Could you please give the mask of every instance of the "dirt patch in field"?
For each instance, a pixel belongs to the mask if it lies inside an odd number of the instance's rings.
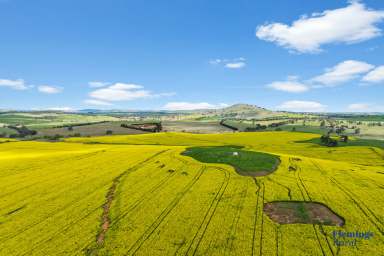
[[[121,177],[126,173],[124,172],[113,180],[112,186],[110,187],[106,196],[106,200],[103,206],[103,213],[101,219],[101,224],[99,233],[98,233],[96,241],[97,241],[97,244],[102,244],[105,238],[106,233],[109,228],[111,221],[109,215],[109,214],[114,197],[116,189],[117,186],[120,181]]]
[[[287,201],[286,201],[281,201],[277,202],[272,202],[264,204],[264,212],[268,215],[270,219],[280,224],[293,224],[297,223],[308,224],[317,224],[335,226],[343,226],[345,222],[344,219],[335,213],[333,211],[323,204],[314,202]]]

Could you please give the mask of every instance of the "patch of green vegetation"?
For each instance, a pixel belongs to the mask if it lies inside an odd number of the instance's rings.
[[[227,164],[232,166],[238,171],[250,173],[253,173],[262,171],[266,171],[270,172],[274,170],[279,162],[279,158],[277,156],[265,153],[250,151],[242,150],[240,146],[219,146],[215,147],[191,147],[182,153],[182,155],[189,156],[201,162],[208,163],[214,163]]]
[[[302,132],[311,133],[322,134],[326,134],[328,131],[328,129],[323,127],[317,126],[313,126],[295,125],[282,125],[282,126],[277,127],[281,129],[281,131],[287,131]],[[265,130],[269,131],[273,131],[277,128],[268,128]]]
[[[301,219],[305,222],[308,222],[309,220],[309,216],[306,208],[304,202],[300,202],[296,204],[296,212],[298,216]]]
[[[348,116],[335,116],[335,119],[341,119],[353,121],[363,121],[384,122],[384,115],[352,115]]]
[[[348,140],[348,142],[339,142],[337,146],[339,147],[352,146],[361,146],[376,147],[384,149],[384,142],[383,140],[363,139],[357,139],[357,138],[353,140]],[[320,138],[314,138],[312,139],[311,139],[303,141],[296,141],[299,143],[313,143],[315,144],[324,146],[324,144],[322,144]]]
[[[14,130],[6,127],[0,127],[0,136],[3,137],[8,137],[8,136],[13,134],[17,134],[17,131]]]

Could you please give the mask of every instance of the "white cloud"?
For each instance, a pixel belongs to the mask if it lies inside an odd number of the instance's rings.
[[[93,91],[88,95],[94,100],[110,103],[116,101],[127,101],[139,99],[150,98],[169,96],[175,95],[172,93],[163,93],[155,94],[148,90],[144,90],[143,86],[135,84],[120,83],[116,83],[107,87],[101,88]]]
[[[234,63],[230,62],[232,63],[226,63],[225,66],[226,68],[233,69],[240,69],[246,66],[246,63],[244,62],[232,62]]]
[[[361,112],[367,111],[369,110],[371,106],[370,104],[362,103],[355,103],[348,105],[348,110],[352,111]]]
[[[54,94],[61,93],[63,90],[63,88],[61,87],[45,85],[40,85],[42,86],[38,86],[38,91],[43,93],[50,94]]]
[[[83,102],[88,105],[101,106],[107,106],[114,105],[110,103],[105,101],[90,99],[88,99]]]
[[[298,93],[305,92],[309,90],[309,87],[306,85],[298,81],[296,76],[289,76],[287,80],[288,81],[276,81],[269,84],[266,86],[272,89],[282,91],[294,93]]]
[[[347,110],[353,112],[384,112],[384,105],[380,105],[373,103],[354,103],[347,106]]]
[[[238,57],[240,58],[226,59],[213,59],[208,62],[212,65],[223,65],[223,67],[231,69],[240,69],[245,67],[246,65],[246,59],[242,57]]]
[[[109,87],[110,89],[119,90],[125,90],[142,89],[143,87],[143,86],[135,84],[118,83],[116,83],[114,84]]]
[[[229,106],[228,105],[224,103],[217,104],[217,105],[204,102],[195,103],[185,102],[170,102],[163,106],[162,109],[167,110],[190,110],[209,109],[216,109],[221,108]]]
[[[111,83],[106,82],[94,81],[90,81],[92,82],[88,82],[88,85],[92,88],[98,88],[106,86],[110,84]]]
[[[380,66],[370,72],[362,78],[363,83],[364,82],[368,82],[375,83],[384,82],[384,66]]]
[[[320,85],[320,87],[325,86],[333,86],[352,80],[365,73],[373,69],[374,66],[365,62],[358,61],[352,60],[348,60],[342,62],[331,68],[326,69],[325,73],[319,76],[313,78],[309,81],[315,84]]]
[[[75,112],[76,110],[71,107],[49,107],[51,108],[47,108],[47,110],[57,111],[66,112]]]
[[[384,66],[381,66],[375,69],[374,70],[375,66],[365,62],[353,60],[347,60],[337,64],[333,67],[325,69],[324,73],[320,75],[314,77],[305,81],[299,81],[297,76],[288,76],[286,81],[276,81],[271,83],[266,86],[272,89],[289,92],[295,93],[299,93],[307,91],[314,88],[333,87],[350,81],[361,77],[366,74],[361,81],[368,82],[380,82],[384,81]]]
[[[6,87],[17,90],[23,90],[28,89],[28,87],[23,79],[12,80],[6,79],[0,79],[0,87]]]
[[[256,36],[260,39],[276,43],[277,45],[303,53],[312,53],[321,51],[321,46],[325,44],[336,43],[355,43],[367,40],[381,35],[381,29],[376,25],[384,19],[384,12],[367,8],[364,4],[358,1],[351,1],[347,7],[331,10],[327,10],[321,13],[314,13],[309,16],[305,15],[295,21],[290,25],[279,23],[271,23],[257,27]]]
[[[143,98],[147,98],[151,96],[150,92],[146,90],[134,90],[136,91],[118,89],[106,88],[102,89],[96,90],[90,93],[90,97],[101,100],[108,101],[128,101]]]
[[[220,59],[212,59],[214,60],[210,60],[209,63],[212,65],[216,65],[221,63],[223,61]]]
[[[324,112],[327,106],[315,101],[306,101],[294,100],[292,101],[287,101],[278,106],[277,105],[277,109],[289,111],[302,112]]]

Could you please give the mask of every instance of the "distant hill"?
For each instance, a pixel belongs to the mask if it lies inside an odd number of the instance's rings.
[[[247,104],[236,104],[231,106],[220,109],[211,110],[207,110],[204,114],[209,115],[214,115],[218,116],[222,118],[262,118],[267,117],[274,116],[279,114],[279,112],[275,112],[255,105]]]

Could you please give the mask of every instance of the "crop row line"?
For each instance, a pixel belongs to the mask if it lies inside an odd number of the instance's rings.
[[[354,202],[354,203],[364,214],[376,227],[383,236],[384,234],[383,230],[378,226],[383,226],[383,223],[373,212],[365,203],[357,199],[356,195],[352,192],[347,189],[339,182],[334,178],[330,177],[331,182],[335,184],[348,198]],[[322,168],[313,162],[313,163],[318,169]],[[366,212],[367,210],[369,213],[373,216],[373,220],[372,217]],[[366,210],[365,212],[363,208],[363,206]],[[377,221],[378,223],[375,222]]]
[[[158,152],[144,160],[140,162],[126,170],[114,178],[112,184],[109,189],[105,197],[106,201],[103,205],[103,212],[101,217],[100,226],[98,233],[96,236],[96,246],[93,248],[89,248],[87,251],[88,254],[91,255],[97,254],[97,251],[104,241],[105,236],[109,228],[110,224],[110,210],[114,197],[116,189],[119,184],[121,178],[141,168],[146,164],[156,157],[169,150],[163,150]]]
[[[194,243],[196,239],[197,239],[197,243],[193,251],[193,252],[192,256],[196,254],[198,249],[212,219],[222,198],[224,193],[226,190],[229,183],[230,178],[230,174],[226,169],[218,167],[214,167],[214,169],[222,171],[224,174],[224,179],[219,189],[206,212],[204,217],[190,244],[185,254],[186,255],[188,255],[189,251],[191,250]],[[202,233],[199,238],[197,238],[198,236],[200,232],[202,229]],[[205,222],[206,222],[204,229],[203,227]]]
[[[157,191],[165,185],[171,178],[175,176],[176,173],[171,173],[165,177],[148,191],[147,191],[138,199],[130,206],[128,208],[125,212],[121,214],[112,221],[111,226],[111,227],[116,225],[130,213],[138,207],[138,206],[149,198],[151,198],[151,195],[155,192]]]
[[[157,229],[162,223],[164,220],[172,211],[178,204],[181,200],[187,193],[197,182],[200,178],[204,172],[206,168],[207,167],[203,166],[191,181],[186,185],[182,191],[178,193],[174,199],[171,202],[161,213],[156,219],[147,229],[141,236],[130,248],[125,255],[134,255],[141,247],[145,242]]]
[[[230,231],[229,233],[229,237],[232,238],[234,235],[238,226],[238,224],[240,220],[241,213],[243,209],[246,197],[247,197],[249,185],[247,181],[247,185],[245,189],[243,189],[243,190],[240,196],[241,196],[240,202],[237,206],[238,209],[237,209],[235,217],[234,217],[232,222]],[[226,250],[232,251],[234,239],[231,239],[229,245],[227,246]]]
[[[362,212],[378,230],[381,234],[382,235],[384,235],[384,233],[380,226],[378,225],[382,225],[380,221],[378,219],[373,213],[364,203],[360,202],[360,203],[354,198],[354,194],[345,188],[337,181],[334,178],[330,177],[331,181],[351,200]],[[366,211],[368,211],[372,214],[370,216]],[[379,221],[379,224],[376,223],[376,221]],[[363,209],[366,208],[366,210]],[[373,215],[373,219],[372,217]]]
[[[312,202],[312,200],[302,180],[299,172],[302,170],[298,170],[296,173],[297,183],[297,185],[299,189],[304,200],[305,202],[306,200],[305,194],[307,196],[310,202]],[[314,224],[312,224],[313,229],[319,246],[322,252],[322,255],[325,256],[326,254],[322,245],[319,237],[318,232]],[[332,253],[333,255],[333,252],[331,248]]]
[[[252,245],[252,256],[254,256],[255,245],[256,235],[256,231],[258,215],[259,197],[260,190],[261,188],[258,182],[256,177],[253,177],[254,182],[257,189],[256,190],[256,198],[257,196],[255,211],[255,215],[253,227]]]

